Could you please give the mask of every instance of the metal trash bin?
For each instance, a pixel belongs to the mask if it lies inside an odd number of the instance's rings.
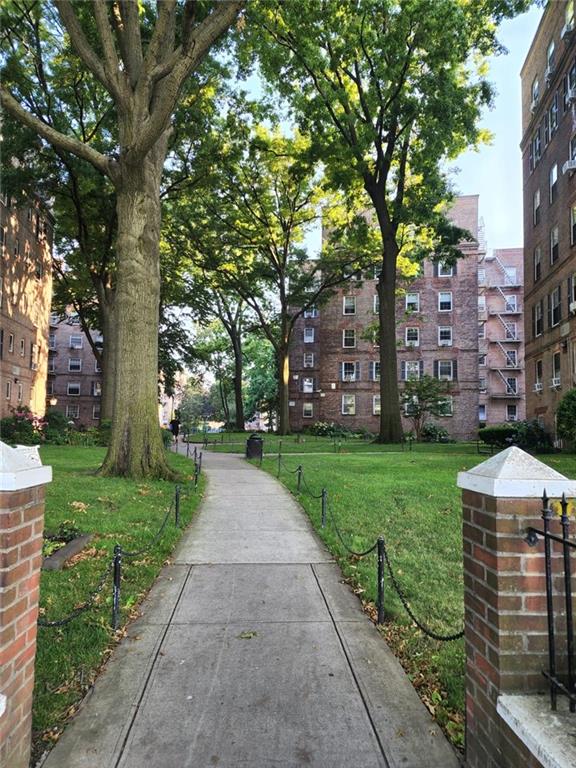
[[[246,443],[246,459],[262,459],[263,455],[263,438],[256,434],[251,434]]]

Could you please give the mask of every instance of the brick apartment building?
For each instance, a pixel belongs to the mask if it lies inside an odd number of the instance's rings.
[[[37,199],[22,207],[16,207],[14,200],[5,195],[0,200],[0,418],[8,416],[19,406],[26,406],[37,415],[44,415],[46,405],[46,383],[48,354],[47,345],[52,283],[52,267],[53,218]]]
[[[481,255],[478,267],[479,357],[479,421],[489,425],[512,421],[523,420],[525,415],[523,281],[523,249],[500,249]]]
[[[399,295],[397,309],[398,370],[401,381],[427,374],[450,382],[446,404],[446,415],[432,419],[458,440],[476,437],[478,426],[479,388],[478,289],[478,261],[484,255],[478,241],[478,195],[458,197],[453,206],[451,217],[456,225],[469,231],[475,239],[460,246],[465,256],[453,267],[425,262],[421,276],[411,282]],[[365,275],[363,281],[352,281],[342,288],[319,310],[310,310],[297,323],[290,357],[291,375],[290,400],[291,428],[298,431],[317,421],[334,421],[353,428],[363,427],[373,432],[378,432],[380,402],[378,349],[371,339],[370,329],[377,321],[377,285],[373,275]],[[404,418],[404,430],[409,431],[412,424]]]
[[[524,189],[524,251],[527,417],[538,419],[551,433],[555,432],[555,413],[562,396],[576,384],[576,41],[574,0],[547,4],[522,70],[522,150]]]
[[[102,381],[102,374],[92,350],[81,329],[78,316],[71,311],[64,319],[54,313],[50,317],[48,373],[47,396],[55,408],[63,412],[78,427],[90,427],[99,425]],[[101,340],[96,331],[93,336],[97,342]]]

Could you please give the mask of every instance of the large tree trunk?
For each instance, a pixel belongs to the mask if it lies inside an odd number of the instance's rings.
[[[103,344],[101,352],[102,382],[101,407],[101,420],[112,420],[115,395],[116,371],[116,347],[117,339],[116,335],[117,327],[114,300],[100,299],[101,330],[103,339]]]
[[[234,354],[234,382],[235,404],[235,427],[237,431],[244,431],[245,427],[245,422],[242,387],[243,371],[243,362],[242,343],[239,334],[232,332],[231,337]]]
[[[396,271],[398,250],[394,237],[386,237],[384,245],[382,269],[378,283],[379,301],[379,341],[380,363],[380,397],[381,409],[378,442],[385,443],[397,443],[403,441],[403,431],[401,422],[399,393],[397,371],[396,322]]]
[[[174,479],[174,474],[168,466],[159,426],[157,398],[159,301],[160,295],[159,244],[161,216],[159,187],[168,138],[165,134],[145,158],[132,163],[127,159],[122,163],[117,188],[118,235],[117,254],[116,319],[117,323],[116,376],[113,423],[109,448],[101,472],[106,475]]]
[[[277,434],[282,435],[288,435],[290,432],[289,409],[289,378],[290,374],[288,346],[282,345],[277,352],[278,378],[278,415]]]

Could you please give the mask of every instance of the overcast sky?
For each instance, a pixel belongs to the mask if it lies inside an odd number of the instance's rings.
[[[488,248],[523,247],[521,154],[519,148],[521,137],[521,93],[520,72],[543,11],[541,8],[532,8],[529,12],[502,25],[498,37],[510,53],[492,59],[489,79],[494,83],[497,91],[494,108],[485,114],[481,124],[494,134],[492,146],[482,146],[478,152],[467,152],[454,163],[461,170],[455,178],[455,186],[460,194],[480,194],[480,214],[484,220]]]

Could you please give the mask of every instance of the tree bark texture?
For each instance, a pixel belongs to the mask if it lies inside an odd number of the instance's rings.
[[[159,189],[167,142],[165,135],[142,161],[133,165],[126,161],[122,165],[117,187],[117,211],[118,217],[116,311],[116,352],[115,359],[116,381],[112,431],[108,452],[101,470],[103,474],[136,477],[174,478],[174,474],[168,466],[159,428],[157,400],[158,332],[160,289],[159,244],[161,217]]]
[[[289,382],[290,372],[288,347],[283,345],[277,352],[278,376],[278,419],[277,434],[282,435],[288,435],[290,432],[289,407]]]
[[[103,340],[103,344],[101,353],[102,367],[101,420],[112,420],[115,396],[116,368],[116,336],[117,326],[114,303],[105,300],[100,302],[101,329]]]
[[[231,337],[234,355],[234,382],[235,404],[235,426],[237,431],[244,431],[245,427],[245,422],[242,387],[243,371],[243,355],[241,338],[237,333],[233,332]]]

